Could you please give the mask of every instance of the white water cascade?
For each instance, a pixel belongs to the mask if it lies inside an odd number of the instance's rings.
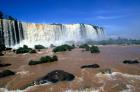
[[[71,41],[75,43],[78,42],[84,42],[88,40],[98,40],[102,38],[104,34],[103,28],[94,25],[84,24],[40,24],[30,23],[20,22],[11,20],[7,20],[3,19],[1,20],[0,21],[0,38],[4,38],[0,40],[2,41],[3,39],[3,43],[8,47],[19,47],[24,45],[25,44],[29,46],[30,47],[34,47],[34,45],[36,45],[40,44],[46,46],[50,46],[50,44],[59,45],[64,44]]]

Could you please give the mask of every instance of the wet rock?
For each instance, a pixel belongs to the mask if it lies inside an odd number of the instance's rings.
[[[82,68],[97,68],[101,67],[97,64],[93,64],[91,65],[86,65],[80,67]]]
[[[0,51],[0,56],[4,56],[5,55],[1,52]]]
[[[16,53],[16,49],[11,50],[15,53]]]
[[[0,67],[6,67],[12,65],[10,64],[0,64]]]
[[[14,72],[10,70],[5,70],[1,72],[0,73],[0,78],[7,77],[8,76],[15,75],[15,72]]]
[[[37,53],[37,51],[33,49],[33,50],[30,51],[30,53]]]
[[[125,64],[138,64],[140,62],[137,60],[126,60],[122,62]]]
[[[11,52],[12,48],[6,47],[5,50],[10,50]]]
[[[62,70],[55,70],[51,72],[47,74],[47,75],[40,79],[36,81],[34,81],[34,84],[43,84],[49,82],[55,83],[61,81],[71,81],[76,77],[74,75],[66,72]]]

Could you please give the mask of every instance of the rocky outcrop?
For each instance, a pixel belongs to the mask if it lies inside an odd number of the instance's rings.
[[[0,64],[0,67],[6,67],[12,65],[10,64]]]
[[[57,83],[55,82],[66,81],[70,81],[74,80],[75,76],[74,75],[69,73],[62,70],[55,70],[51,72],[47,74],[47,75],[36,81],[35,80],[33,84],[38,84],[36,85],[43,84],[48,82]]]
[[[140,62],[137,60],[124,60],[123,63],[126,64],[138,64]]]
[[[15,75],[15,72],[14,72],[10,70],[5,70],[1,72],[0,73],[0,78],[6,77],[9,76]]]
[[[101,67],[97,64],[93,64],[91,65],[84,65],[80,67],[82,68],[97,68]]]

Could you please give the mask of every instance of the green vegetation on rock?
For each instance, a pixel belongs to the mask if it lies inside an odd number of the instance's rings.
[[[82,44],[84,45],[80,45],[79,48],[85,48],[86,51],[89,51],[90,50],[90,46],[89,48],[88,44]]]
[[[94,46],[90,47],[90,52],[93,53],[100,53],[100,51],[98,47],[97,46]]]
[[[40,58],[40,61],[35,61],[31,60],[29,63],[29,65],[35,65],[44,63],[48,63],[56,61],[58,61],[58,58],[55,54],[54,56],[50,57],[52,56],[45,56]]]
[[[59,46],[58,46],[52,50],[54,51],[52,52],[57,52],[68,51],[72,51],[70,50],[74,49],[74,47],[66,44],[63,45]]]
[[[40,60],[42,63],[51,62],[53,62],[53,58],[49,56],[44,56],[46,57],[41,57]]]
[[[35,45],[35,47],[33,48],[38,49],[45,49],[45,47],[41,45]]]
[[[17,49],[16,52],[18,54],[23,53],[27,53],[31,51],[33,49],[29,48],[27,47],[29,46],[25,45],[24,46]]]
[[[34,49],[29,52],[31,53],[37,53],[36,50],[35,51]]]
[[[53,61],[58,61],[58,57],[55,55],[52,57]]]
[[[83,48],[87,51],[90,51],[92,53],[100,53],[100,51],[98,47],[93,45],[91,47],[87,44],[82,44],[84,45],[80,45],[79,48]]]
[[[29,60],[29,65],[35,65],[40,63],[40,61],[35,61],[31,60],[30,62]]]

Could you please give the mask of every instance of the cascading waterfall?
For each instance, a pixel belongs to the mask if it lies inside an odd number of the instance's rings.
[[[73,43],[80,42],[84,42],[88,40],[98,40],[102,38],[104,34],[103,28],[97,26],[86,24],[40,24],[30,23],[20,22],[15,20],[11,20],[1,19],[0,22],[0,38],[1,43],[3,43],[8,47],[19,47],[24,45],[25,44],[29,46],[30,47],[34,47],[34,45],[40,44],[46,46],[50,46],[50,44],[59,45],[64,44],[68,42],[75,42]]]
[[[8,20],[4,19],[0,19],[0,34],[1,32],[0,37],[0,43],[4,43],[7,47],[13,46],[20,43],[24,38],[24,32],[22,31],[24,31],[22,27],[22,23],[21,23],[17,21]]]

